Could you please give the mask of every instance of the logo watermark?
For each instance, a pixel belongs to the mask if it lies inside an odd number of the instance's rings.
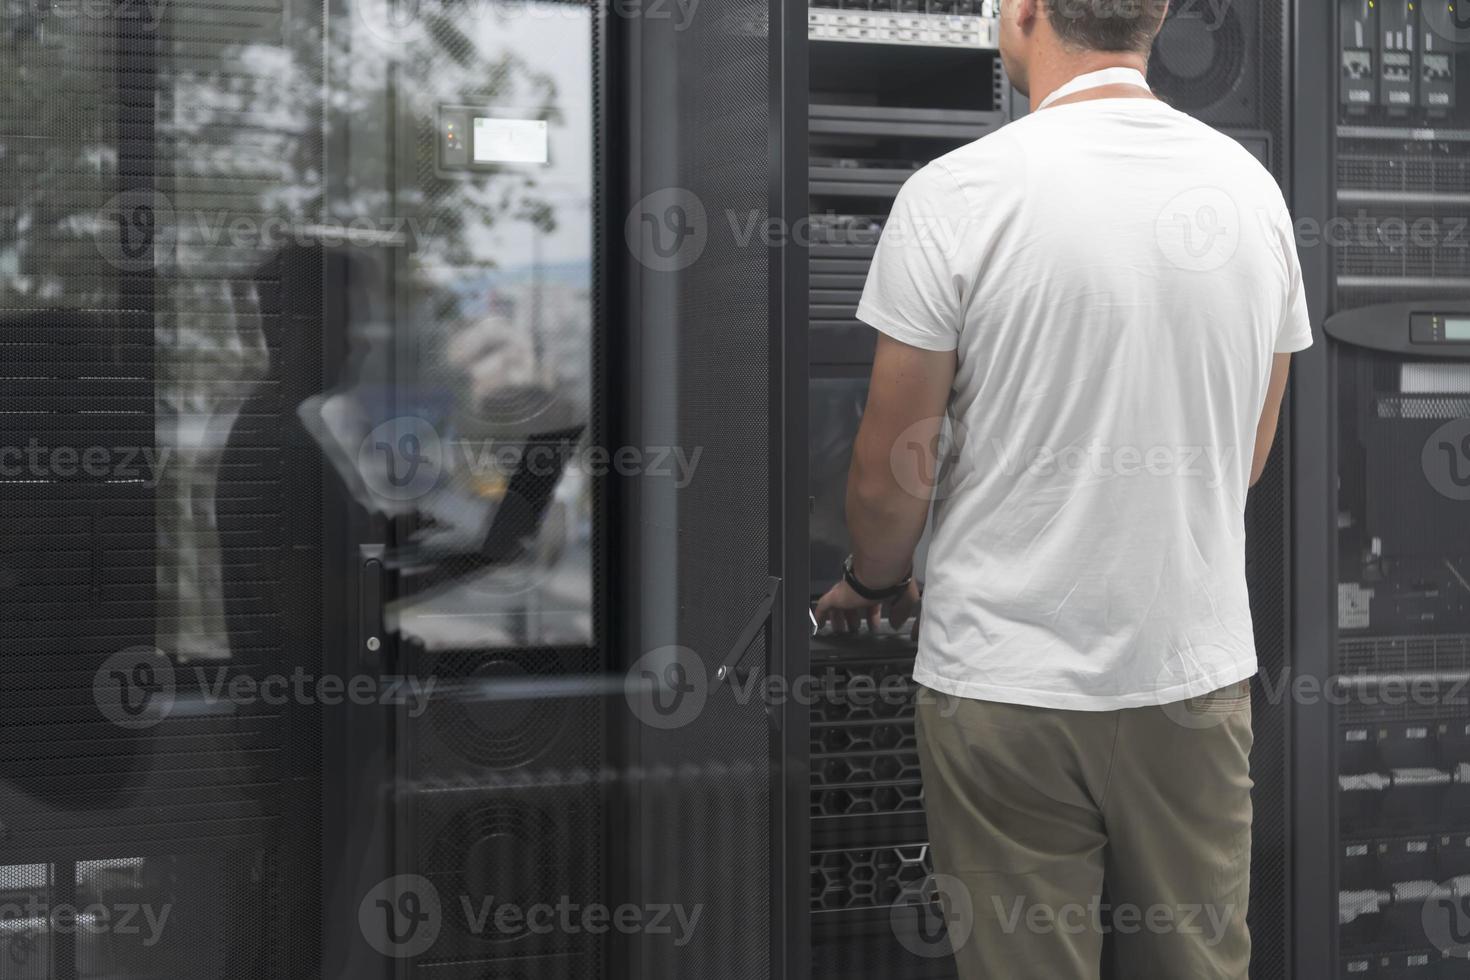
[[[551,479],[564,472],[578,472],[589,477],[649,477],[670,480],[678,490],[691,485],[704,453],[703,447],[663,446],[622,446],[614,448],[592,445],[575,438],[546,441],[533,439],[473,440],[444,435],[428,420],[415,416],[401,416],[376,425],[361,442],[357,455],[357,469],[369,491],[382,499],[401,503],[418,499],[438,488],[450,471],[478,480],[506,481],[518,474]]]
[[[400,875],[385,880],[369,891],[359,904],[358,919],[361,932],[370,946],[382,955],[399,959],[415,958],[428,951],[436,942],[443,925],[444,914],[437,888],[427,878],[417,875]]]
[[[0,482],[48,482],[83,478],[106,482],[125,482],[157,488],[174,454],[173,447],[139,446],[101,446],[44,445],[35,437],[30,437],[25,445],[0,445]]]
[[[93,238],[103,259],[121,271],[136,272],[171,263],[183,247],[210,249],[225,247],[254,250],[275,250],[290,246],[335,248],[345,246],[366,248],[390,245],[412,253],[434,234],[438,220],[422,221],[416,217],[329,216],[310,222],[293,221],[283,216],[233,212],[225,209],[176,208],[169,198],[155,190],[127,190],[111,198],[96,215]]]
[[[196,665],[186,670],[176,666],[171,658],[155,647],[131,647],[111,655],[93,676],[94,700],[105,719],[129,730],[151,729],[176,713],[187,699],[191,711],[209,712],[222,706],[245,707],[260,705],[283,707],[290,705],[332,707],[347,705],[404,707],[410,718],[422,717],[432,702],[439,678],[408,675],[314,675],[299,666],[289,673],[258,676],[239,673],[226,666]]]
[[[704,913],[704,906],[664,903],[606,905],[602,903],[577,901],[569,896],[527,903],[502,900],[492,895],[476,896],[462,895],[446,900],[430,879],[412,874],[395,876],[378,884],[365,895],[358,909],[359,925],[366,941],[380,954],[396,959],[413,959],[431,950],[448,924],[479,939],[500,940],[532,936],[564,936],[620,934],[667,937],[675,947],[684,947],[694,938]]]
[[[1422,924],[1425,935],[1434,946],[1447,956],[1462,959],[1470,959],[1470,877],[1462,876],[1442,883],[1424,882],[1414,883],[1423,889],[1425,902],[1422,911]],[[1378,906],[1377,894],[1364,894],[1365,905],[1375,910]]]
[[[1192,903],[1139,905],[1131,903],[1106,903],[1098,896],[1084,903],[1051,904],[1030,902],[1022,895],[1007,901],[998,896],[991,896],[991,903],[1004,933],[1009,934],[1025,932],[1037,935],[1135,934],[1199,936],[1202,946],[1211,947],[1219,945],[1239,918],[1240,908],[1234,904]]]
[[[1463,502],[1470,501],[1470,418],[1460,418],[1449,421],[1430,435],[1422,450],[1421,463],[1425,477],[1435,490],[1448,499]]]
[[[102,714],[108,721],[124,729],[139,730],[153,727],[168,717],[173,709],[176,691],[173,661],[157,648],[136,645],[117,652],[108,657],[94,675],[93,688],[94,700]]]
[[[890,907],[890,926],[899,943],[912,954],[927,959],[945,958],[964,948],[972,936],[976,920],[976,910],[972,893],[959,878],[934,872],[920,886],[916,902],[898,903]]]
[[[1470,44],[1470,5],[1458,0],[1431,0],[1421,5],[1423,22],[1428,31],[1456,45]]]
[[[699,197],[687,189],[674,187],[657,190],[645,196],[634,205],[625,222],[624,236],[631,253],[643,266],[657,272],[677,272],[692,266],[703,254],[709,239],[709,220],[704,204]]]
[[[1060,476],[1072,479],[1096,479],[1158,477],[1179,477],[1198,480],[1211,489],[1220,489],[1231,477],[1240,475],[1238,447],[1183,445],[1116,446],[1096,438],[1057,449],[1047,446],[1009,447],[999,439],[992,439],[990,445],[999,471],[1013,477],[1025,473],[1034,477]]]
[[[1205,186],[1191,189],[1177,195],[1168,202],[1158,216],[1155,229],[1158,245],[1168,261],[1179,269],[1195,272],[1212,272],[1221,269],[1233,259],[1241,245],[1242,231],[1241,215],[1233,197],[1221,188]]]
[[[13,895],[0,901],[0,945],[11,963],[21,965],[38,956],[44,958],[48,936],[108,935],[133,939],[143,948],[152,948],[161,941],[173,909],[171,904],[93,902],[83,905],[47,902],[35,894],[20,898]]]
[[[840,705],[861,711],[884,708],[889,715],[900,716],[925,699],[934,699],[943,717],[950,717],[959,709],[959,700],[920,689],[916,691],[910,676],[900,673],[881,675],[827,668],[823,671],[789,677],[752,671],[727,670],[723,677],[714,677],[700,654],[687,647],[666,645],[641,656],[625,674],[623,688],[628,707],[641,723],[659,730],[676,730],[692,724],[702,716],[717,687],[737,705],[760,704],[769,709],[792,704],[810,708],[820,705]]]

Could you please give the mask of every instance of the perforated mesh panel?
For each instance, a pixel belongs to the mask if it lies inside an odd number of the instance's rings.
[[[814,911],[884,909],[912,899],[919,894],[926,878],[933,870],[928,843],[914,843],[838,850],[815,851],[813,855],[813,883],[812,906]]]
[[[1253,684],[1251,773],[1253,781],[1252,878],[1248,921],[1252,936],[1252,978],[1287,977],[1291,939],[1287,928],[1290,897],[1290,832],[1287,807],[1289,747],[1286,708],[1282,698],[1272,695],[1291,673],[1287,650],[1290,554],[1287,512],[1289,501],[1285,464],[1291,447],[1285,426],[1261,480],[1251,492],[1247,521],[1247,567],[1260,676]]]
[[[301,976],[315,967],[320,914],[318,835],[283,835],[282,827],[317,827],[317,721],[306,709],[205,703],[203,684],[320,668],[320,472],[294,424],[294,405],[321,385],[319,257],[229,235],[228,223],[282,216],[308,221],[319,168],[319,9],[234,2],[160,7],[12,8],[6,17],[0,107],[0,203],[15,220],[0,247],[0,338],[5,405],[0,448],[40,446],[44,465],[2,478],[0,617],[12,626],[0,678],[4,889],[49,881],[46,901],[169,906],[162,939],[147,946],[123,938],[31,934],[15,976]],[[157,646],[173,664],[175,711],[152,727],[125,728],[112,721],[92,688],[106,659],[126,648]]]
[[[1288,4],[1281,0],[1253,0],[1233,4],[1173,3],[1150,60],[1149,81],[1163,100],[1217,127],[1238,131],[1263,131],[1271,136],[1273,156],[1270,166],[1279,177],[1285,173],[1286,48]]]
[[[1327,229],[1329,244],[1333,246],[1337,309],[1461,294],[1470,282],[1470,230],[1461,198],[1470,192],[1470,172],[1461,143],[1397,139],[1369,139],[1346,136],[1337,140],[1335,172],[1338,197],[1335,223]]]
[[[645,366],[645,383],[663,393],[665,409],[648,431],[663,432],[687,454],[702,450],[701,461],[688,484],[667,493],[665,508],[645,518],[659,525],[663,550],[653,580],[663,577],[675,594],[661,642],[673,641],[695,652],[710,675],[724,662],[759,686],[765,676],[768,648],[764,631],[742,651],[736,641],[760,612],[772,575],[772,431],[783,421],[772,416],[773,308],[769,248],[760,233],[744,241],[736,228],[764,228],[770,215],[770,44],[767,5],[757,0],[725,0],[702,8],[686,30],[648,23],[645,40],[669,57],[649,124],[667,128],[660,163],[645,165],[660,183],[647,191],[681,187],[701,203],[707,218],[707,240],[696,262],[649,282],[648,289],[662,292],[656,328],[665,356]],[[771,927],[770,722],[761,699],[737,699],[728,686],[714,689],[696,721],[672,732],[643,731],[641,745],[644,760],[666,765],[677,780],[645,782],[639,811],[642,890],[650,900],[703,903],[706,926],[684,948],[645,943],[639,970],[648,975],[762,979],[771,973]]]

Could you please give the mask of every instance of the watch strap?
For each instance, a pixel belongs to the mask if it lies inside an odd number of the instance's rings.
[[[853,557],[849,555],[843,566],[844,581],[863,599],[874,602],[884,602],[899,597],[907,590],[913,578],[912,570],[897,583],[889,587],[881,589],[871,588],[860,581],[855,574]]]

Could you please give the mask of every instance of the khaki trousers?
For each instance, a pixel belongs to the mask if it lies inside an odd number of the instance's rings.
[[[1110,931],[1118,980],[1246,980],[1251,945],[1246,922],[1251,841],[1250,692],[1249,681],[1174,705],[1095,712],[1058,710],[963,699],[920,688],[917,713],[918,741],[937,884],[961,980],[1092,980],[1100,975],[1104,933]]]

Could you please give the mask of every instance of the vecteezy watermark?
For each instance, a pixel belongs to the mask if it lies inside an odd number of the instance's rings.
[[[1183,729],[1196,731],[1216,728],[1238,717],[1251,703],[1252,693],[1249,681],[1237,681],[1226,684],[1217,679],[1218,665],[1210,664],[1206,670],[1186,650],[1184,655],[1176,653],[1165,659],[1154,679],[1153,690],[1157,692],[1191,692],[1188,697],[1176,697],[1158,706],[1165,716]]]
[[[965,947],[972,936],[976,920],[976,911],[973,895],[960,879],[944,874],[935,873],[929,875],[920,886],[915,901],[895,903],[890,909],[890,926],[898,942],[913,955],[928,959],[947,958]]]
[[[1434,34],[1457,45],[1470,44],[1470,5],[1458,0],[1430,0],[1420,4],[1423,22],[1428,30]]]
[[[921,420],[906,428],[895,440],[890,450],[890,468],[898,484],[904,491],[921,500],[942,500],[952,495],[962,487],[958,463],[967,441],[967,431],[963,424],[946,416]]]
[[[659,730],[675,730],[693,723],[703,712],[710,693],[710,679],[702,658],[691,648],[671,645],[650,651],[638,659],[626,673],[624,688],[625,698],[634,716],[646,726]]]
[[[399,875],[382,881],[365,895],[360,903],[358,913],[359,926],[366,941],[378,953],[392,958],[412,959],[428,951],[436,942],[443,924],[443,909],[437,889],[428,879],[418,875]]]
[[[1034,478],[1058,477],[1094,480],[1121,478],[1171,477],[1197,480],[1211,490],[1226,486],[1233,479],[1245,480],[1238,447],[1171,445],[1113,445],[1096,437],[1059,447],[1040,445],[1011,445],[996,437],[984,442],[972,440],[962,422],[942,417],[921,420],[900,433],[890,450],[890,467],[897,483],[908,493],[925,500],[942,500],[962,490],[971,475],[981,472],[999,472],[1013,478],[1024,474]]]
[[[382,882],[366,893],[358,909],[359,925],[367,942],[382,955],[397,959],[412,959],[430,951],[447,925],[480,939],[501,940],[532,936],[566,936],[619,934],[667,937],[676,948],[686,946],[694,937],[704,913],[704,906],[663,903],[609,905],[578,901],[566,895],[535,902],[509,902],[492,895],[461,895],[447,901],[430,879],[417,875],[398,875]]]
[[[139,730],[152,727],[168,717],[173,708],[176,691],[173,661],[157,648],[146,646],[135,646],[118,651],[107,658],[95,673],[93,683],[94,700],[103,716],[112,723],[124,729]]]
[[[401,502],[418,499],[436,488],[443,473],[444,453],[437,429],[425,419],[410,416],[391,419],[375,427],[364,439],[358,450],[358,470],[368,490],[382,499]]]
[[[1294,674],[1287,667],[1273,673],[1260,672],[1253,696],[1265,705],[1279,706],[1288,701],[1297,706],[1325,704],[1337,708],[1351,708],[1374,712],[1399,711],[1407,707],[1437,710],[1470,706],[1470,675],[1394,673],[1369,674],[1361,673],[1320,676],[1306,673]],[[1223,722],[1229,711],[1241,706],[1246,699],[1244,691],[1233,691],[1226,687],[1195,698],[1195,706],[1183,700],[1169,707],[1178,722],[1189,728],[1209,727]],[[1184,688],[1197,673],[1180,670],[1176,663],[1160,671],[1157,683],[1159,689]]]
[[[1413,883],[1423,899],[1422,924],[1425,935],[1434,946],[1447,956],[1462,959],[1470,959],[1470,876],[1462,876],[1440,883],[1426,881]],[[1360,913],[1379,911],[1381,899],[1376,890],[1349,894],[1348,899],[1354,903],[1351,909]]]
[[[1232,476],[1243,475],[1238,466],[1241,457],[1237,447],[1187,446],[1183,445],[1115,446],[1095,439],[1058,449],[1046,446],[1009,447],[999,439],[991,439],[990,444],[996,466],[1009,477],[1024,472],[1034,477],[1061,476],[1095,478],[1177,477],[1200,480],[1209,489],[1220,489]]]
[[[1008,934],[1023,932],[1039,935],[1074,935],[1115,933],[1129,935],[1144,933],[1155,935],[1177,934],[1199,936],[1203,946],[1212,947],[1220,945],[1241,912],[1236,904],[1192,903],[1139,905],[1130,903],[1106,903],[1098,896],[1084,903],[1038,904],[1019,895],[1008,900],[993,894],[990,900],[1002,931]]]
[[[25,446],[0,444],[0,480],[8,482],[52,482],[82,478],[105,482],[123,482],[155,487],[159,485],[165,468],[173,457],[173,447],[157,447],[44,445],[35,437],[30,437]]]
[[[299,666],[289,673],[258,676],[238,672],[224,665],[195,665],[187,669],[177,667],[169,657],[155,647],[131,647],[110,656],[93,676],[94,701],[105,718],[120,727],[135,730],[153,727],[172,716],[186,699],[192,709],[207,713],[224,706],[235,708],[259,705],[282,707],[290,705],[333,707],[345,705],[403,707],[410,718],[422,717],[432,702],[438,678],[409,675],[314,675]]]
[[[1412,220],[1396,216],[1379,216],[1360,210],[1355,216],[1339,215],[1324,221],[1308,216],[1297,217],[1291,224],[1298,249],[1308,249],[1326,245],[1332,248],[1388,249],[1397,250],[1410,248],[1463,250],[1470,247],[1470,218],[1446,216],[1416,218]],[[1263,227],[1267,226],[1269,216],[1263,213],[1259,217]]]
[[[437,488],[446,473],[453,471],[478,480],[494,477],[505,481],[518,474],[553,479],[564,471],[579,472],[589,477],[618,476],[668,478],[678,490],[691,484],[703,453],[703,447],[661,446],[611,448],[587,444],[573,437],[554,441],[518,440],[473,440],[443,436],[429,420],[414,416],[403,416],[380,423],[361,441],[357,456],[357,469],[369,491],[384,500],[404,502],[420,498]]]
[[[309,222],[292,221],[284,216],[234,212],[226,209],[177,209],[165,195],[153,190],[127,190],[113,197],[97,212],[93,239],[105,261],[123,271],[140,271],[170,262],[184,245],[205,249],[228,248],[271,251],[291,245],[334,248],[346,245],[363,248],[391,245],[408,252],[417,251],[421,242],[433,235],[438,219],[423,221],[414,217],[328,216]]]
[[[1172,198],[1159,213],[1155,227],[1156,241],[1167,260],[1179,269],[1195,272],[1212,272],[1221,269],[1233,259],[1240,246],[1242,235],[1242,219],[1234,198],[1219,187],[1202,186],[1185,191]]]
[[[175,251],[178,229],[171,202],[162,193],[149,189],[134,189],[120,193],[109,200],[96,215],[94,239],[100,254],[107,263],[124,272],[140,272],[168,262]]]
[[[290,674],[268,674],[260,678],[235,672],[226,667],[196,665],[184,674],[191,682],[190,692],[206,708],[224,705],[243,707],[258,705],[281,707],[289,705],[336,707],[341,705],[402,707],[409,718],[417,719],[428,711],[439,678],[410,675],[314,675],[297,666]]]
[[[1422,449],[1421,462],[1425,477],[1437,492],[1449,499],[1462,502],[1470,501],[1470,418],[1458,418],[1448,422],[1431,434]]]
[[[624,226],[625,240],[632,255],[644,266],[656,272],[677,272],[692,266],[703,254],[709,239],[709,224],[707,212],[701,199],[691,191],[673,186],[655,191],[641,198],[630,211]]]
[[[173,909],[171,904],[93,902],[83,905],[47,902],[38,893],[19,897],[13,893],[0,901],[0,954],[14,965],[25,965],[34,957],[44,958],[49,936],[68,935],[107,935],[126,938],[145,948],[156,946],[162,939]]]
[[[625,239],[631,254],[640,264],[659,273],[687,269],[702,257],[714,233],[738,251],[808,246],[838,242],[870,245],[880,231],[886,250],[915,248],[952,257],[974,239],[974,217],[965,213],[917,213],[891,217],[881,222],[863,220],[860,227],[849,226],[852,217],[818,213],[790,220],[755,209],[725,209],[712,215],[701,198],[689,189],[675,187],[656,190],[635,203],[624,224]]]
[[[642,905],[626,904],[616,906],[578,902],[564,895],[555,900],[522,904],[497,900],[494,896],[478,897],[460,896],[458,905],[466,930],[473,935],[494,938],[512,938],[528,935],[603,935],[607,934],[668,936],[675,947],[684,947],[692,940],[704,912],[704,906],[660,903]]]
[[[624,695],[634,716],[642,723],[658,730],[675,730],[692,724],[704,713],[719,679],[720,687],[735,705],[761,704],[769,709],[793,704],[808,708],[820,705],[839,705],[864,712],[882,707],[888,715],[899,715],[923,699],[935,699],[942,717],[951,717],[958,709],[960,700],[916,689],[909,675],[896,673],[883,675],[827,667],[823,672],[786,676],[726,669],[724,676],[714,677],[701,656],[689,647],[665,646],[639,657],[624,677]]]

